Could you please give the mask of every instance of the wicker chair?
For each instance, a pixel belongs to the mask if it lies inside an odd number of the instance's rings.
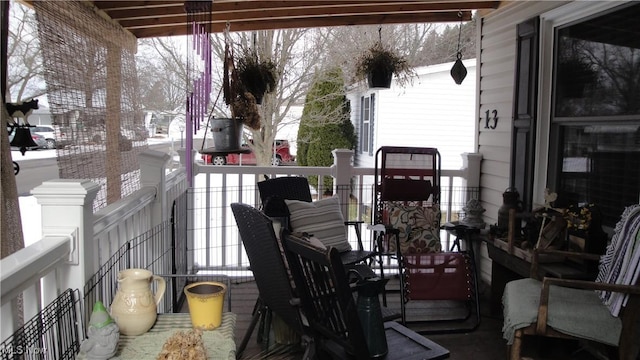
[[[302,337],[303,342],[307,339],[303,325],[299,306],[295,305],[296,299],[290,278],[279,243],[274,232],[272,221],[260,211],[248,205],[234,202],[231,207],[251,266],[259,293],[251,323],[238,349],[237,353],[240,358],[259,320],[262,319],[262,330],[258,335],[258,339],[263,342],[264,346],[268,346],[269,342],[268,335],[270,330],[272,313],[276,314],[281,320]]]
[[[289,215],[287,207],[283,200],[296,200],[308,202],[312,202],[312,197],[308,181],[305,177],[290,176],[284,177],[274,178],[258,182],[258,187],[264,211],[268,217],[284,219],[282,226],[296,232],[296,229],[291,229],[287,220]],[[355,231],[358,243],[358,249],[348,251],[344,251],[340,253],[342,261],[345,265],[352,265],[369,261],[377,256],[376,252],[364,250],[361,235],[361,221],[345,221],[345,226],[353,226]]]
[[[370,359],[371,355],[366,333],[361,322],[346,273],[338,252],[335,248],[321,249],[312,245],[308,240],[291,234],[285,231],[282,239],[285,252],[302,306],[311,330],[316,351],[322,358],[326,355],[334,359]],[[384,358],[388,360],[399,359],[405,360],[444,359],[449,357],[448,350],[394,321],[388,321],[383,324],[389,351]]]

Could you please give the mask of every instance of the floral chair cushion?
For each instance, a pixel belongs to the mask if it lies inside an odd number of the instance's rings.
[[[398,203],[390,203],[388,215],[389,225],[399,230],[399,242],[401,252],[405,254],[434,253],[442,251],[440,240],[440,224],[441,212],[438,205],[434,205],[430,207],[416,206],[411,206]],[[389,251],[396,251],[396,247],[394,241],[389,241]]]

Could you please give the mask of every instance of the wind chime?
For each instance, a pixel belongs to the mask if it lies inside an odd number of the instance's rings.
[[[467,74],[467,70],[462,61],[462,54],[460,50],[461,45],[461,41],[462,19],[462,11],[458,11],[458,17],[460,18],[459,33],[458,40],[456,57],[457,59],[454,64],[450,72],[452,77],[456,84],[460,85],[466,76]]]
[[[187,160],[186,167],[190,187],[192,179],[192,162],[193,136],[199,129],[207,114],[207,110],[210,102],[212,69],[211,46],[210,34],[212,27],[212,0],[187,0],[184,5],[187,16],[187,28],[188,32],[187,41],[187,88],[186,111],[186,148],[190,149],[186,153]]]

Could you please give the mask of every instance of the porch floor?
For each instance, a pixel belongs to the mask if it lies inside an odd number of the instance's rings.
[[[506,343],[502,336],[502,319],[500,314],[490,314],[489,298],[489,288],[485,286],[481,291],[481,323],[474,331],[462,333],[425,334],[425,336],[448,349],[450,353],[450,359],[457,360],[486,360],[507,359],[507,350]],[[583,360],[600,359],[583,350],[578,342],[568,341],[547,341],[551,339],[540,339],[531,337],[525,340],[523,355],[533,360],[579,359]],[[231,283],[231,311],[237,315],[236,334],[236,345],[240,344],[250,324],[253,309],[258,293],[255,282]],[[256,337],[257,331],[254,331],[241,359],[301,359],[302,351],[283,346],[273,349],[269,352],[264,351],[257,342]],[[398,294],[389,293],[388,298],[390,308],[400,303]],[[410,324],[410,328],[416,328]]]

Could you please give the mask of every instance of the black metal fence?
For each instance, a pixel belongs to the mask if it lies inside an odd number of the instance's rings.
[[[183,291],[185,285],[198,281],[214,281],[228,283],[228,279],[225,275],[210,274],[199,272],[189,265],[191,261],[187,235],[187,193],[185,192],[174,201],[170,220],[163,222],[146,233],[128,241],[93,275],[85,285],[84,307],[86,324],[92,308],[96,301],[101,301],[107,306],[112,303],[118,288],[118,273],[123,270],[133,268],[140,268],[148,270],[154,274],[165,279],[166,283],[165,293],[158,306],[158,312],[163,313],[179,312],[183,310],[185,297]],[[231,292],[227,290],[227,302],[230,306]],[[152,282],[152,290],[155,294],[156,284]]]
[[[59,360],[74,359],[79,350],[80,343],[83,338],[80,307],[79,290],[68,289],[15,332],[0,345],[0,359],[52,359]]]

